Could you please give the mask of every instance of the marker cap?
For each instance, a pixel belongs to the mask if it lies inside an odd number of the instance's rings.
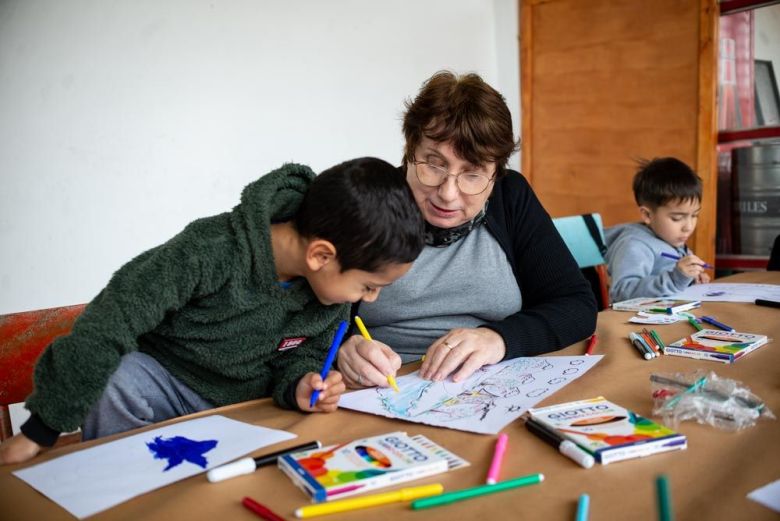
[[[594,457],[580,448],[574,443],[568,440],[564,440],[559,446],[559,451],[566,456],[573,460],[581,466],[587,469],[590,468],[594,465],[595,461]]]
[[[225,480],[236,476],[253,473],[257,468],[253,458],[248,457],[236,461],[236,462],[215,468],[208,471],[207,476],[208,481],[213,483]]]

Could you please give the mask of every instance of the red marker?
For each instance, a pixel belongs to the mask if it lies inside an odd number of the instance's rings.
[[[597,339],[597,335],[594,333],[589,340],[585,354],[586,355],[591,355],[595,346]]]
[[[249,497],[244,497],[242,501],[242,505],[256,514],[260,517],[268,521],[285,521],[285,519],[275,513],[268,508],[261,504],[255,501]]]

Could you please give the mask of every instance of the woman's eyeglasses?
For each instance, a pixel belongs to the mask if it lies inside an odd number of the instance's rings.
[[[415,165],[416,175],[420,183],[429,187],[437,187],[444,183],[448,176],[454,176],[456,179],[456,184],[458,188],[463,194],[470,195],[477,195],[485,191],[494,177],[475,172],[463,172],[456,174],[450,174],[444,167],[432,164],[426,161],[419,161],[415,159],[411,161]]]

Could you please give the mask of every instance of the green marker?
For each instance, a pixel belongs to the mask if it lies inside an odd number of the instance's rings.
[[[671,314],[671,308],[651,308],[647,311],[655,313],[660,313]]]
[[[538,473],[503,481],[498,482],[494,484],[484,485],[438,495],[413,501],[411,504],[412,509],[416,510],[445,505],[455,502],[480,496],[511,489],[541,483],[544,479],[544,474]]]
[[[701,327],[696,319],[689,316],[688,315],[687,319],[692,326],[698,331],[700,331],[704,328]]]
[[[659,475],[656,480],[657,496],[659,520],[662,521],[673,521],[674,517],[672,510],[668,479],[666,475]]]
[[[650,334],[656,342],[658,345],[662,353],[665,353],[665,345],[661,340],[659,336],[656,332],[655,330],[650,330]]]

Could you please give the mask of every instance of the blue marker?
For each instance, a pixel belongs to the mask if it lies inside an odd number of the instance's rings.
[[[660,255],[664,257],[676,260],[680,260],[682,258],[681,256],[666,252],[662,252]],[[701,264],[701,266],[707,269],[714,269],[714,267],[707,263],[703,263],[705,264]]]
[[[341,321],[328,352],[323,368],[320,375],[323,380],[324,381],[328,374],[332,365],[339,347],[347,330],[348,322],[346,321]],[[310,399],[310,408],[312,408],[316,402],[320,394],[320,390],[314,390]]]
[[[714,318],[709,316],[703,316],[698,319],[704,322],[708,323],[723,330],[730,332],[734,332],[737,331],[733,328],[718,321]]]

